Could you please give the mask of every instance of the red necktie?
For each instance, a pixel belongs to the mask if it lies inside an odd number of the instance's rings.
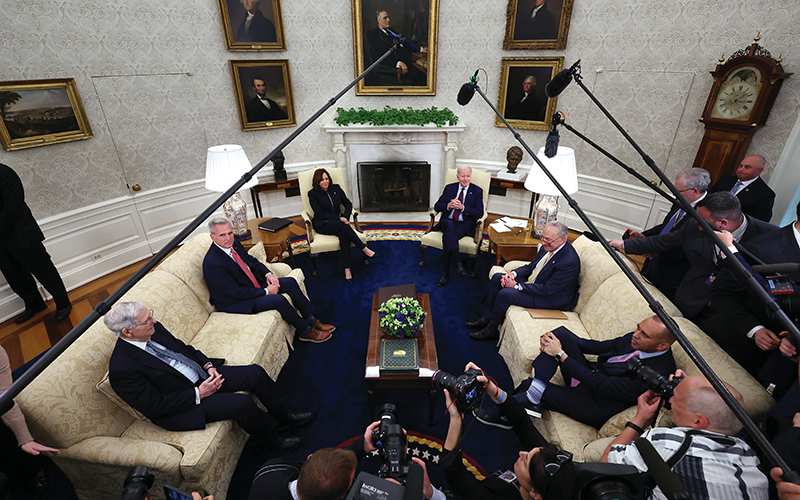
[[[453,212],[453,216],[452,219],[456,222],[460,220],[461,212],[463,212],[459,209],[457,209]],[[464,194],[464,190],[463,188],[459,188],[459,192],[458,201],[463,205]]]
[[[261,287],[252,272],[235,250],[231,247],[231,253],[235,262],[236,262],[245,273],[252,282],[256,288],[261,288]]]

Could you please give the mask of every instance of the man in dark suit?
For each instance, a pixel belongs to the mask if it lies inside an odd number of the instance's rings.
[[[201,352],[177,339],[164,327],[156,321],[152,310],[137,302],[121,302],[114,305],[104,317],[105,324],[118,338],[109,363],[109,379],[113,389],[123,400],[158,426],[171,431],[183,431],[204,429],[207,422],[233,419],[262,445],[273,451],[286,451],[300,445],[300,438],[283,438],[276,434],[278,429],[307,423],[313,418],[313,414],[290,411],[287,407],[285,393],[279,390],[261,366],[256,365],[242,366],[223,366],[225,360],[209,358]],[[237,394],[239,390],[253,393],[270,413],[263,412],[248,394]]]
[[[449,282],[450,263],[451,259],[456,260],[457,274],[467,274],[459,254],[459,240],[466,235],[474,235],[476,228],[477,220],[484,215],[483,192],[481,188],[471,183],[472,167],[458,167],[457,172],[457,183],[448,184],[434,206],[435,211],[442,214],[439,221],[438,228],[443,234],[444,272],[437,285],[444,286]]]
[[[536,95],[535,91],[537,84],[536,78],[531,74],[524,79],[522,93],[516,95],[516,97],[509,99],[506,105],[506,110],[504,115],[506,119],[515,119],[533,121],[544,121],[545,106],[540,98]]]
[[[783,326],[768,313],[763,303],[743,284],[743,280],[732,266],[723,265],[723,271],[719,272],[711,290],[711,301],[717,313],[702,322],[698,325],[741,365],[753,373],[758,372],[780,345]],[[746,241],[743,246],[766,264],[800,263],[800,248],[797,237],[800,236],[800,222],[796,221],[778,230]],[[788,275],[789,280],[796,283],[800,278],[800,273],[795,272]],[[763,284],[767,283],[762,277],[756,274],[756,278]],[[800,203],[796,209],[800,221]],[[722,264],[729,264],[726,258]],[[748,262],[743,262],[748,269]]]
[[[507,309],[513,304],[528,308],[567,310],[576,306],[578,298],[580,267],[580,259],[573,247],[567,240],[568,230],[564,224],[556,222],[545,227],[541,239],[542,245],[532,262],[507,274],[498,273],[493,276],[481,302],[486,305],[487,310],[483,317],[473,322],[466,322],[468,328],[484,328],[480,331],[470,333],[470,337],[477,340],[495,338],[499,336],[498,327],[504,320]]]
[[[625,375],[629,359],[637,355],[643,364],[666,376],[674,372],[676,367],[671,348],[674,338],[657,316],[652,316],[641,321],[633,332],[604,342],[580,338],[564,327],[545,333],[540,340],[540,353],[532,363],[535,373],[534,378],[523,381],[514,397],[525,407],[529,415],[540,418],[542,409],[552,410],[599,429],[612,416],[635,404],[638,397],[648,389],[644,384]],[[497,412],[481,411],[476,418],[491,425],[504,426],[502,421],[497,419]],[[550,380],[559,366],[567,386],[553,385]],[[598,355],[597,362],[593,364],[584,358],[586,354]]]
[[[250,491],[249,500],[304,500],[308,498],[322,498],[339,499],[344,497],[353,482],[358,461],[376,449],[372,441],[372,432],[380,422],[376,422],[367,427],[365,434],[349,446],[341,449],[325,448],[312,453],[304,463],[282,458],[272,459],[263,464],[256,473]]]
[[[427,85],[427,75],[414,66],[412,54],[409,50],[400,46],[395,52],[381,62],[370,74],[365,77],[365,83],[374,86],[423,86]],[[390,19],[387,11],[379,9],[376,13],[377,27],[366,32],[365,39],[365,66],[369,66],[376,61],[394,45],[395,39],[390,33]]]
[[[253,87],[257,95],[245,105],[245,109],[248,122],[267,122],[287,119],[287,115],[275,101],[266,97],[266,86],[263,79],[253,79]]]
[[[56,307],[55,322],[60,322],[68,317],[72,308],[67,291],[51,258],[42,242],[45,238],[24,199],[24,190],[21,180],[14,170],[4,164],[0,164],[0,216],[4,226],[0,240],[0,269],[12,290],[23,299],[25,306],[23,313],[15,319],[15,324],[20,324],[32,318],[47,307],[39,292],[34,276],[54,298]]]
[[[627,253],[637,255],[670,251],[681,247],[692,266],[679,284],[675,296],[675,304],[687,318],[697,323],[712,313],[708,306],[711,286],[719,269],[718,260],[719,251],[713,242],[696,223],[687,223],[679,231],[637,239],[619,240],[609,240],[610,245]],[[713,227],[720,231],[726,230],[732,234],[737,241],[744,242],[761,234],[775,231],[777,227],[741,213],[740,201],[730,192],[718,192],[710,194],[697,204],[697,212]]]
[[[237,42],[258,43],[273,42],[277,41],[276,29],[274,23],[265,17],[263,13],[258,8],[259,0],[240,0],[246,11],[246,17],[239,26],[234,41]]]
[[[771,219],[773,206],[775,199],[775,192],[761,179],[760,175],[763,171],[766,161],[762,155],[752,155],[743,159],[735,174],[724,177],[712,186],[710,192],[728,191],[736,195],[741,202],[742,212],[756,218],[767,222]]]
[[[209,248],[203,262],[204,279],[209,290],[211,303],[218,311],[243,314],[252,314],[269,310],[278,310],[282,318],[295,328],[301,341],[320,343],[329,340],[336,327],[322,323],[313,316],[313,306],[293,278],[278,278],[269,271],[266,266],[248,254],[240,242],[234,238],[232,227],[227,218],[215,217],[210,220],[208,226],[213,243]],[[287,294],[291,299],[291,303],[281,294]]]
[[[534,0],[534,4],[532,8],[525,13],[519,12],[518,13],[514,34],[514,40],[546,40],[558,38],[558,31],[553,14],[549,11],[546,0]]]
[[[690,268],[690,264],[681,248],[677,248],[671,251],[663,252],[648,258],[641,269],[641,274],[651,283],[655,286],[669,299],[673,301],[677,287]],[[706,196],[708,187],[710,183],[710,175],[705,169],[693,168],[680,173],[675,180],[675,186],[685,199],[694,207]],[[673,205],[661,224],[655,226],[640,233],[630,229],[625,230],[628,238],[633,239],[679,231],[690,219],[678,205]]]

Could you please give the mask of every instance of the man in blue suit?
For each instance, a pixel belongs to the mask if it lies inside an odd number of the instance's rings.
[[[264,369],[258,365],[240,366],[223,366],[224,359],[209,358],[201,352],[177,339],[155,319],[153,311],[138,302],[121,302],[114,305],[104,317],[105,325],[119,338],[109,362],[109,379],[113,389],[123,400],[158,426],[171,431],[204,430],[206,422],[233,419],[263,447],[273,451],[286,451],[300,445],[300,439],[295,437],[282,437],[275,433],[281,428],[304,424],[311,420],[313,414],[290,411],[286,406],[286,395],[279,390]],[[253,393],[270,412],[263,412],[248,394],[237,394],[239,390]]]
[[[268,270],[266,266],[248,254],[240,242],[235,239],[230,221],[222,216],[210,219],[208,226],[213,243],[210,247],[203,261],[203,271],[211,302],[218,311],[243,314],[252,314],[269,310],[278,310],[284,320],[295,328],[301,341],[320,343],[329,340],[336,327],[322,323],[313,316],[313,306],[293,278],[278,278]],[[281,294],[287,294],[291,299],[291,303]]]
[[[648,389],[644,384],[625,375],[629,359],[637,355],[643,364],[667,377],[677,369],[670,347],[674,338],[666,327],[655,315],[640,322],[634,331],[621,337],[605,341],[596,341],[579,337],[564,327],[545,333],[540,340],[540,353],[532,363],[535,374],[534,378],[523,381],[514,396],[526,409],[529,415],[539,418],[543,409],[556,411],[595,428],[601,428],[610,417],[637,403],[637,398]],[[493,411],[481,411],[477,416],[479,420],[490,425],[511,428]],[[550,380],[559,366],[567,386],[553,385]],[[586,354],[599,355],[594,364],[585,359]]]
[[[450,260],[455,259],[457,274],[467,274],[459,255],[459,240],[466,235],[471,235],[475,233],[477,220],[481,218],[484,212],[483,201],[483,193],[481,188],[471,184],[472,167],[458,167],[457,172],[458,183],[447,184],[442,195],[434,205],[434,209],[442,214],[437,228],[443,233],[444,270],[437,286],[445,286],[449,281]]]
[[[470,333],[470,337],[477,340],[495,338],[499,337],[498,326],[503,322],[508,307],[515,305],[528,308],[566,310],[571,309],[576,305],[578,297],[580,266],[580,259],[573,247],[567,240],[568,230],[564,224],[556,222],[544,228],[541,240],[542,245],[531,263],[506,274],[495,274],[492,278],[482,300],[487,309],[483,317],[473,322],[466,322],[468,328],[484,328],[480,331]]]

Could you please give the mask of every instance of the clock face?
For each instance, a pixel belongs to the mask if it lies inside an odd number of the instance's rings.
[[[746,66],[731,72],[722,84],[715,100],[711,116],[717,118],[745,121],[749,119],[756,104],[762,86],[761,73],[756,67]]]

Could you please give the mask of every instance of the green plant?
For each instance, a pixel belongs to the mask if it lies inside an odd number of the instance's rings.
[[[413,337],[417,335],[427,313],[423,309],[416,299],[408,297],[401,298],[392,298],[383,303],[379,308],[380,326],[385,332],[398,338]]]
[[[415,109],[411,108],[399,109],[386,106],[381,110],[369,110],[359,107],[358,109],[352,108],[346,110],[342,108],[337,108],[337,115],[334,121],[337,125],[344,126],[351,124],[370,124],[378,126],[387,125],[425,125],[429,123],[433,123],[440,127],[447,124],[452,126],[458,124],[458,117],[448,108],[440,109],[433,107],[426,109]]]

